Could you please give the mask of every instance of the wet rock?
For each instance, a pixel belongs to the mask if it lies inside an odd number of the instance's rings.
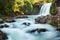
[[[4,24],[4,27],[8,28],[9,26],[10,25]]]
[[[48,22],[48,16],[42,16],[35,19],[36,24],[37,23],[41,23],[44,24]]]
[[[46,32],[48,30],[44,29],[37,29],[38,32]]]
[[[3,28],[4,26],[5,25],[0,25],[0,28]]]
[[[24,22],[23,25],[30,26],[32,24]]]
[[[8,28],[9,26],[10,25],[4,24],[0,24],[0,28]]]
[[[4,23],[3,19],[0,19],[0,24],[3,24]]]
[[[60,32],[60,28],[56,28],[58,29],[56,30]]]
[[[7,40],[8,39],[7,34],[6,34],[0,30],[0,40]]]
[[[32,33],[36,32],[36,29],[34,30],[27,31],[27,33]]]
[[[11,23],[12,22],[17,22],[13,19],[5,19],[5,22]]]

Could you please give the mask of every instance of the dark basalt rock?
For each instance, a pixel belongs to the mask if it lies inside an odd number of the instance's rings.
[[[7,34],[3,32],[0,30],[0,40],[7,40],[8,39]]]
[[[10,25],[4,24],[4,27],[8,28],[9,26]]]
[[[43,32],[49,31],[48,30],[43,28],[41,29],[35,29],[27,31],[29,33],[33,33],[37,31],[38,33]]]
[[[46,32],[48,30],[44,29],[38,29],[38,31],[37,29],[38,33],[42,32]]]
[[[4,28],[4,25],[0,25],[0,28]]]
[[[30,26],[32,24],[24,22],[22,25]]]
[[[33,33],[37,30],[36,29],[34,30],[26,31],[29,33]]]
[[[0,28],[8,28],[10,26],[6,24],[3,25],[0,25]]]

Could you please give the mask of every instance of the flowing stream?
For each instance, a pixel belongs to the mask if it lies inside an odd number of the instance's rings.
[[[2,25],[6,24],[10,27],[8,28],[2,28],[1,30],[6,33],[8,34],[8,40],[57,40],[56,36],[57,36],[56,28],[55,28],[52,26],[48,24],[35,24],[35,18],[36,18],[43,15],[43,16],[50,15],[50,11],[49,13],[50,9],[51,3],[47,3],[42,6],[40,11],[38,15],[26,15],[30,18],[23,18],[15,19],[16,22],[10,23],[5,23]]]

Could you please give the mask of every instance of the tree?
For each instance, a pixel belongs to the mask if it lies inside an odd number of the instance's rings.
[[[20,12],[20,9],[19,8],[24,5],[24,0],[15,0],[13,7],[13,11],[15,12],[17,12],[15,11]]]
[[[4,0],[0,0],[0,14],[4,13],[4,7],[5,5]]]
[[[29,12],[32,12],[33,8],[32,4],[28,1],[24,1],[24,6],[20,6],[20,10],[24,12],[25,14],[29,14]]]
[[[50,12],[52,15],[56,15],[57,13],[56,6],[56,2],[57,1],[53,0],[52,3],[50,10]]]
[[[7,0],[3,1],[5,0],[0,0],[1,5],[0,6],[0,13],[3,15],[7,15],[7,16],[12,14],[13,10],[12,11],[12,7],[14,4],[14,0]]]

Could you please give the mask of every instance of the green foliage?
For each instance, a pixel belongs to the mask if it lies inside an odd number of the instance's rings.
[[[4,7],[5,5],[4,0],[0,0],[0,13],[4,13],[3,10],[4,12]]]
[[[5,7],[5,9],[6,15],[10,15],[11,14],[13,10],[12,11],[12,7],[14,4],[14,0],[9,0],[11,1],[7,0]]]
[[[35,13],[37,13],[40,10],[40,7],[34,7],[34,5],[36,2],[40,2],[41,0],[0,0],[0,14],[5,16],[9,16],[9,15],[12,16],[12,13],[13,15],[16,15],[16,12],[20,13],[21,14],[21,10],[23,13],[25,13],[25,14],[32,14],[32,13],[34,14]],[[42,1],[46,1],[46,0],[42,0]],[[33,11],[34,10],[34,11]],[[37,11],[36,10],[37,10]],[[35,12],[36,11],[36,12]],[[14,13],[15,13],[15,14]]]
[[[15,0],[13,7],[13,11],[15,12],[17,12],[15,11],[20,12],[20,6],[21,8],[24,4],[24,0]]]
[[[20,10],[24,12],[24,13],[28,13],[27,14],[33,10],[33,5],[28,1],[24,1],[24,6],[20,6]]]
[[[49,23],[53,26],[56,26],[57,28],[58,24],[58,23],[54,21],[54,22]]]
[[[4,0],[0,0],[0,3],[1,3],[0,8],[2,8],[0,9],[1,12],[0,12],[2,15],[10,15],[12,13],[12,7],[14,3],[14,0],[5,0],[5,1]],[[1,9],[2,9],[2,10]]]
[[[60,7],[60,0],[53,0],[53,2],[51,6],[50,12],[52,15],[56,15],[57,14],[57,10],[56,7]]]
[[[56,6],[55,8],[55,3],[52,3],[50,10],[51,15],[56,15],[57,13]]]
[[[52,0],[48,0],[46,1],[47,3],[52,2]]]

